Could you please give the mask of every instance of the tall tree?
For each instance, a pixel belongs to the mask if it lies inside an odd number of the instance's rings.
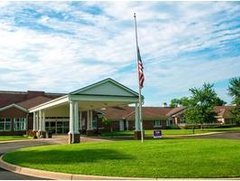
[[[215,106],[222,106],[226,104],[226,102],[218,97],[217,98],[215,101]]]
[[[216,114],[213,109],[216,104],[216,103],[219,98],[216,93],[213,89],[213,85],[214,84],[204,83],[202,87],[202,88],[190,88],[191,96],[189,99],[189,103],[185,112],[184,115],[185,120],[189,123],[193,124],[193,131],[194,133],[194,128],[196,124],[200,124],[202,128],[203,123],[209,123],[215,121],[215,116]]]
[[[230,79],[229,84],[230,84],[228,88],[229,95],[233,97],[233,99],[232,103],[235,104],[240,105],[240,77],[236,78],[238,77]]]
[[[240,124],[240,77],[237,77],[230,79],[230,84],[228,88],[229,95],[233,97],[233,99],[232,103],[236,105],[236,107],[231,111],[233,115],[233,117],[237,124]]]
[[[170,103],[170,107],[176,107],[180,105],[181,106],[188,106],[189,102],[189,98],[187,97],[183,97],[179,99],[176,98],[172,99]]]

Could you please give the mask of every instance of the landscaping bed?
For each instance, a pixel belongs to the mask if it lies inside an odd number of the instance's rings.
[[[8,162],[22,166],[27,167],[51,171],[78,174],[112,176],[137,177],[164,178],[174,178],[178,177],[185,178],[238,177],[240,176],[240,159],[239,155],[240,151],[240,140],[204,139],[161,139],[159,140],[148,140],[143,143],[139,141],[120,141],[112,142],[90,143],[85,143],[69,145],[56,145],[36,147],[26,148],[6,154],[3,159]]]

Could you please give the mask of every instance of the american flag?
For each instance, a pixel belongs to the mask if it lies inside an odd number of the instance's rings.
[[[139,47],[137,47],[137,51],[138,65],[138,73],[139,77],[138,75],[139,79],[139,84],[141,90],[143,87],[144,80],[144,76],[143,69],[144,69],[140,54]]]

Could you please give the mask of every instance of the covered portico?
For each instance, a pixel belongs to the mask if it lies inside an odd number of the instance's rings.
[[[139,115],[138,102],[138,93],[130,89],[116,81],[112,79],[108,78],[99,82],[69,93],[69,94],[47,102],[32,108],[30,110],[33,114],[33,130],[40,136],[45,137],[46,129],[45,125],[46,117],[63,117],[69,119],[69,143],[76,143],[80,142],[80,130],[82,130],[83,123],[81,113],[86,112],[87,114],[87,122],[86,126],[87,132],[91,132],[93,129],[93,110],[114,106],[120,106],[124,105],[135,104],[135,129],[136,135],[139,135],[140,129]]]

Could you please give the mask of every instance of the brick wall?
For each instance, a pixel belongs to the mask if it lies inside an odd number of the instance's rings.
[[[0,117],[5,118],[11,118],[11,131],[0,131],[0,135],[22,135],[26,134],[26,131],[14,131],[13,127],[14,123],[14,122],[13,118],[28,118],[28,113],[25,112],[14,107],[7,109],[0,112]],[[32,129],[32,119],[29,120],[27,119],[28,121],[27,125],[28,125],[27,129]]]

